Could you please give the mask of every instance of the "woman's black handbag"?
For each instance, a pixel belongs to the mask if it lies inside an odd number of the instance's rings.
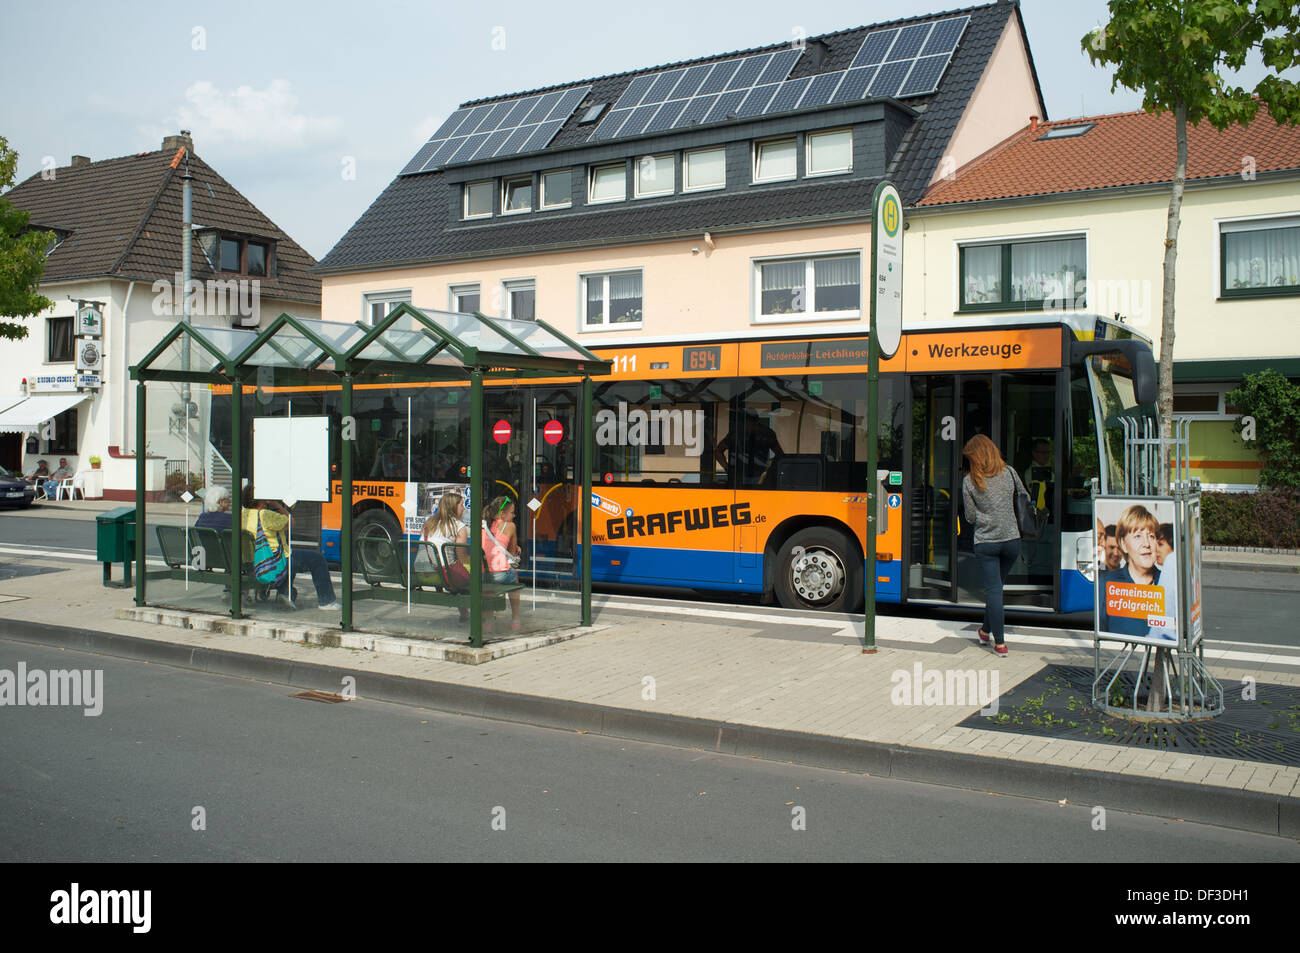
[[[1046,521],[1045,514],[1035,508],[1018,475],[1012,469],[1013,479],[1013,505],[1020,534],[1022,538],[1037,539],[1041,533],[1043,526]]]

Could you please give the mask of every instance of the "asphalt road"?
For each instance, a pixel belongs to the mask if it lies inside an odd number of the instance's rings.
[[[1105,830],[1094,830],[1095,805],[1068,805],[877,778],[451,715],[365,700],[364,675],[356,688],[362,700],[334,705],[298,699],[284,686],[0,640],[0,669],[102,669],[103,713],[88,718],[79,707],[2,707],[0,716],[0,860],[7,861],[709,861],[1097,861],[1158,857],[1163,862],[1300,861],[1300,842],[1123,812],[1105,812]]]
[[[1300,605],[1300,574],[1268,571],[1206,569],[1204,573],[1206,626],[1209,639],[1258,644],[1300,646],[1300,626],[1295,621]],[[96,527],[93,520],[82,517],[61,518],[51,514],[36,516],[17,510],[0,512],[0,578],[4,577],[4,564],[13,562],[18,554],[4,551],[30,547],[48,554],[60,554],[80,561],[94,557]],[[1009,624],[1080,629],[1091,629],[1091,614],[1052,617],[1041,614],[1008,612]],[[922,615],[975,620],[979,614],[971,610],[882,605],[881,614]],[[596,586],[598,591],[661,595],[677,600],[690,599],[690,595],[681,591],[640,587]],[[758,598],[719,593],[702,593],[699,598],[753,604]],[[147,553],[160,557],[155,536],[148,536]]]

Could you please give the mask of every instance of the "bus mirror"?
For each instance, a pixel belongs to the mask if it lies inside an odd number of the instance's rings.
[[[1091,355],[1119,353],[1123,356],[1132,372],[1135,402],[1139,406],[1154,405],[1158,400],[1156,370],[1150,346],[1147,342],[1135,339],[1088,341],[1072,341],[1070,348],[1071,364],[1080,364]]]

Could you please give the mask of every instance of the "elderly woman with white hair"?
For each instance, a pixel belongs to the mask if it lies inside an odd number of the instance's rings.
[[[230,511],[231,500],[229,491],[220,486],[215,486],[208,489],[204,499],[204,511],[195,523],[196,528],[211,528],[221,530],[229,530],[233,526]]]

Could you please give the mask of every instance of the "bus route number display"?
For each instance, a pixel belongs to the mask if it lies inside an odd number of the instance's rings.
[[[716,371],[720,370],[721,347],[716,346],[683,347],[683,371]]]

